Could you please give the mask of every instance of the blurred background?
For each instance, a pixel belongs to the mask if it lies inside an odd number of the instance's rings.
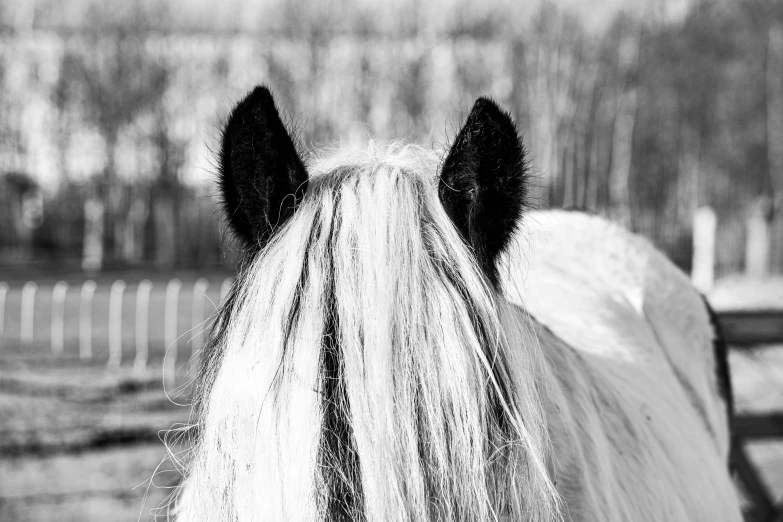
[[[687,272],[721,312],[745,312],[731,357],[738,407],[766,427],[746,440],[748,520],[772,520],[783,499],[783,447],[780,428],[783,408],[783,338],[774,337],[783,318],[783,198],[783,3],[779,0],[559,0],[548,1],[460,0],[326,0],[308,3],[291,0],[135,0],[0,0],[0,521],[79,520],[147,520],[165,513],[164,497],[179,478],[175,462],[165,462],[161,431],[186,420],[189,384],[209,319],[227,290],[236,258],[216,210],[215,158],[221,123],[234,103],[257,83],[268,83],[306,149],[379,139],[403,139],[441,148],[449,143],[476,97],[488,94],[511,111],[519,124],[534,167],[534,204],[539,207],[579,207],[604,215],[649,238]]]

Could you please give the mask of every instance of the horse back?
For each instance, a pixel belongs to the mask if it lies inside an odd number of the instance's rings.
[[[716,335],[705,303],[684,274],[646,240],[600,218],[572,211],[529,212],[507,256],[502,289],[508,300],[523,307],[542,328],[539,342],[553,369],[557,418],[563,433],[553,433],[557,453],[558,438],[582,436],[578,455],[571,455],[573,469],[605,463],[604,469],[582,477],[582,482],[606,483],[594,489],[592,496],[611,495],[605,491],[618,491],[617,496],[632,497],[615,517],[606,511],[619,504],[610,498],[593,502],[603,519],[641,519],[632,514],[646,512],[649,517],[669,495],[681,497],[683,518],[667,511],[669,519],[695,519],[693,513],[705,514],[720,510],[696,497],[710,498],[725,489],[727,506],[721,506],[726,521],[738,512],[732,485],[726,470],[730,443],[727,402],[721,362],[716,359]],[[633,495],[628,479],[645,485]],[[571,491],[585,486],[569,477]]]

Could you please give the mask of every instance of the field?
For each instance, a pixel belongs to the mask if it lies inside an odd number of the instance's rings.
[[[72,358],[57,364],[38,363],[34,369],[25,364],[3,362],[0,368],[0,487],[0,521],[87,520],[150,520],[148,512],[161,504],[169,488],[177,484],[179,475],[169,463],[157,471],[153,482],[148,481],[165,456],[164,447],[159,438],[164,430],[187,420],[188,407],[176,405],[165,395],[160,384],[160,367],[151,369],[144,377],[125,369],[109,372],[102,366],[84,364]]]
[[[93,312],[93,359],[85,362],[78,357],[78,317],[80,281],[73,280],[65,299],[64,354],[52,355],[49,340],[51,298],[54,281],[39,282],[35,310],[33,344],[20,343],[21,282],[11,285],[6,305],[4,342],[0,350],[0,520],[20,522],[59,521],[147,521],[165,513],[159,509],[180,477],[173,464],[165,461],[166,450],[160,439],[167,429],[187,421],[191,347],[195,332],[192,311],[194,277],[184,277],[178,306],[177,381],[161,386],[163,361],[167,353],[163,335],[165,279],[154,281],[149,310],[150,364],[143,372],[133,368],[136,282],[131,280],[123,298],[122,363],[118,368],[108,368],[108,305],[110,280],[99,281]],[[783,346],[731,353],[731,365],[739,410],[761,412],[783,409]],[[778,440],[749,445],[751,457],[761,468],[763,478],[779,500],[783,494],[783,444]],[[219,299],[224,274],[207,275],[206,316],[210,315]],[[739,290],[730,291],[737,306],[751,306],[742,300],[758,299],[759,290],[748,290],[745,298]],[[724,309],[727,299],[717,290],[714,300]],[[777,291],[775,286],[765,285],[766,292]]]
[[[160,439],[166,429],[188,420],[188,401],[192,342],[205,326],[192,324],[194,277],[183,278],[177,313],[177,382],[162,386],[163,357],[172,357],[175,348],[164,343],[164,304],[167,279],[154,280],[149,302],[149,365],[142,371],[133,368],[135,349],[136,282],[129,282],[122,301],[122,362],[118,368],[108,368],[109,280],[99,281],[94,298],[92,320],[92,360],[79,359],[79,298],[81,281],[71,281],[65,300],[64,354],[51,354],[50,336],[53,281],[39,282],[35,302],[33,343],[25,345],[20,341],[21,283],[11,284],[6,303],[5,330],[0,347],[0,521],[126,521],[154,519],[153,511],[163,504],[169,490],[179,481],[179,474],[170,462],[165,462],[166,450]],[[204,303],[204,318],[208,319],[219,300],[223,274],[206,276],[209,282]]]

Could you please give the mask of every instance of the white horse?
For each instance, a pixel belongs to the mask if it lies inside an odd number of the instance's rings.
[[[527,171],[524,150],[512,119],[489,99],[479,98],[444,160],[420,147],[394,145],[303,162],[280,118],[268,89],[259,86],[232,110],[222,137],[220,182],[226,214],[246,253],[232,292],[221,311],[204,357],[194,401],[193,446],[174,508],[177,519],[197,521],[610,521],[740,521],[739,500],[728,471],[730,402],[707,309],[682,273],[646,242],[598,218],[574,212],[531,212],[525,206]]]

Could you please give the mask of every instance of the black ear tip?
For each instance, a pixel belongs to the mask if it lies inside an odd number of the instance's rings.
[[[513,119],[509,113],[498,105],[491,97],[483,96],[476,100],[472,109],[470,117],[479,118],[501,124],[505,126],[509,126],[517,127]]]
[[[501,113],[503,112],[499,105],[491,97],[485,96],[480,96],[476,101],[473,107],[473,111],[486,112],[484,111],[491,112]]]
[[[255,102],[256,103],[270,104],[274,105],[274,98],[269,88],[265,85],[262,84],[257,86],[250,92],[246,98]]]
[[[231,112],[229,119],[229,125],[236,116],[243,115],[256,110],[261,110],[267,113],[276,112],[276,109],[273,96],[270,90],[264,85],[258,85],[243,98],[235,107]]]

